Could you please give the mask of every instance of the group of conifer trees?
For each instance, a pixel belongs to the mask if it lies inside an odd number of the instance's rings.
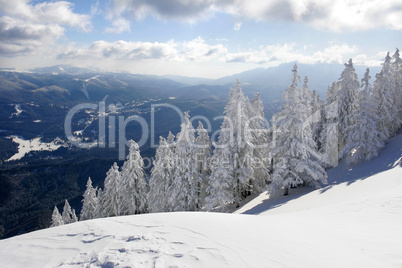
[[[341,158],[349,164],[354,164],[374,158],[388,139],[397,134],[402,124],[402,61],[397,49],[392,58],[387,54],[380,73],[376,74],[373,87],[370,83],[370,74],[368,68],[360,82],[350,59],[339,79],[328,88],[326,102],[321,101],[318,94],[308,88],[308,80],[306,76],[301,87],[296,63],[292,70],[291,85],[283,92],[284,102],[281,110],[272,117],[270,126],[264,115],[264,106],[259,94],[251,100],[243,94],[241,82],[237,81],[235,87],[230,89],[229,99],[224,111],[224,116],[217,140],[211,140],[207,131],[200,121],[194,130],[188,111],[184,115],[184,121],[181,125],[181,130],[175,137],[171,132],[167,138],[161,137],[150,174],[147,179],[143,170],[144,164],[137,143],[130,141],[129,153],[121,169],[114,163],[106,175],[103,189],[94,189],[89,177],[79,220],[134,214],[176,211],[224,211],[229,203],[239,207],[241,201],[249,195],[259,193],[267,189],[271,192],[279,190],[287,194],[292,187],[303,185],[318,187],[326,183],[326,169],[336,165]],[[62,216],[55,206],[52,218],[52,226],[74,222],[78,219],[66,200]]]

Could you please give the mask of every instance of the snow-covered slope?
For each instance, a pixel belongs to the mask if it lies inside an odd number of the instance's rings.
[[[234,214],[206,213],[162,213],[91,220],[39,231],[0,241],[0,252],[1,266],[8,267],[187,267],[402,267],[402,169],[399,165],[402,135],[393,139],[377,159],[350,169],[342,165],[330,171],[330,185],[325,188],[307,193],[308,189],[293,191],[289,197],[278,197],[268,200],[264,193],[249,202]],[[238,213],[258,214],[260,215],[246,215]],[[380,172],[370,176],[370,172]]]

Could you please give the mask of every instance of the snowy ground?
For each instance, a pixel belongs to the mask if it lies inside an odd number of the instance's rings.
[[[308,192],[308,189],[292,191],[290,196],[267,199],[265,192],[250,201],[234,214],[206,213],[169,213],[151,214],[92,220],[48,229],[0,241],[0,259],[3,267],[402,267],[402,169],[399,165],[402,145],[402,135],[391,140],[388,146],[377,159],[350,169],[341,165],[330,172],[330,185],[322,189]],[[255,214],[248,215],[238,213]]]
[[[6,162],[15,160],[19,160],[32,151],[54,151],[63,146],[67,146],[61,139],[57,138],[53,141],[49,143],[46,143],[42,142],[40,137],[30,140],[24,140],[23,138],[16,136],[12,136],[8,137],[11,138],[14,142],[18,144],[18,152],[8,159],[4,161],[6,161]]]

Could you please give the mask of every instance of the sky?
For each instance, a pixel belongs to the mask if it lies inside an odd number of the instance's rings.
[[[284,63],[296,61],[303,63],[345,63],[351,57],[355,65],[380,66],[388,50],[392,54],[402,43],[402,1],[398,0],[203,0],[81,0],[59,1],[0,0],[0,68],[12,68],[23,71],[31,68],[65,64],[107,71],[162,75],[168,74],[195,77],[217,78],[260,67],[266,68]]]

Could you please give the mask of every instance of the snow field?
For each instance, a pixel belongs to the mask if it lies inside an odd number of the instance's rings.
[[[400,228],[402,221],[402,170],[398,165],[391,169],[351,184],[345,183],[318,190],[289,201],[281,206],[264,212],[259,215],[226,214],[216,213],[192,212],[159,213],[91,220],[47,229],[0,241],[0,254],[3,264],[7,267],[397,267],[402,265],[402,232]],[[257,197],[246,205],[259,202]]]

